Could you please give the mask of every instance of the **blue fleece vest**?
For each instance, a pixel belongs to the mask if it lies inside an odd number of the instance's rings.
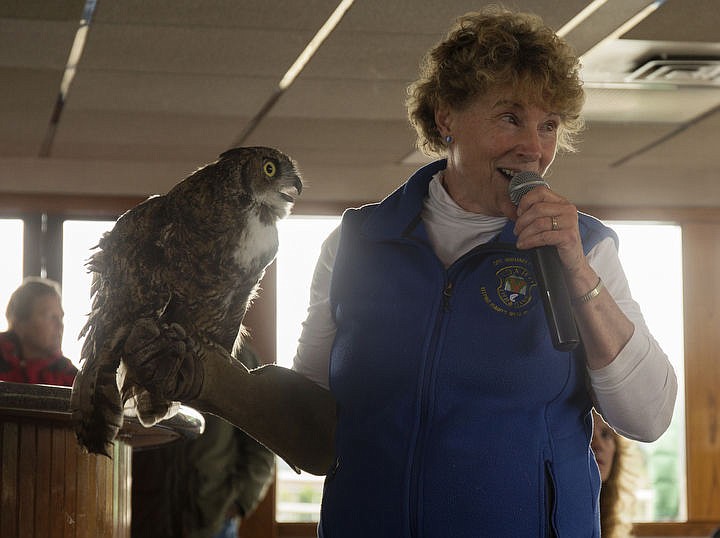
[[[429,180],[446,162],[438,161],[419,170],[407,183],[381,203],[345,212],[331,288],[331,307],[338,327],[330,362],[330,388],[338,404],[336,464],[326,478],[319,533],[322,538],[416,538],[543,537],[578,538],[599,536],[598,494],[601,479],[589,447],[592,425],[583,354],[556,351],[552,345],[528,253],[516,250],[511,221],[495,240],[469,251],[446,270],[431,249],[420,215]],[[579,215],[585,252],[613,232],[591,217]]]

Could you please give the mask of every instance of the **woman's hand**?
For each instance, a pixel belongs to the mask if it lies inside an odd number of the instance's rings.
[[[563,266],[569,290],[573,296],[578,296],[595,286],[598,277],[589,265],[584,255],[578,224],[577,208],[566,199],[546,187],[541,186],[531,190],[521,198],[517,208],[517,218],[514,231],[518,238],[517,247],[522,250],[546,246],[556,246]]]
[[[545,187],[536,187],[524,195],[519,202],[514,232],[518,236],[517,245],[518,249],[529,249],[544,246],[555,246],[563,265],[567,287],[572,298],[582,297],[599,284],[599,277],[589,264],[584,254],[579,230],[576,206],[561,196]],[[614,360],[632,336],[635,327],[620,309],[606,288],[602,290],[589,301],[576,301],[572,309],[583,342],[588,368],[598,369],[608,365]]]

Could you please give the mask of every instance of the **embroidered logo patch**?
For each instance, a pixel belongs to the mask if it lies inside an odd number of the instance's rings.
[[[494,293],[483,286],[481,292],[484,300],[494,311],[511,316],[524,316],[527,312],[533,297],[533,290],[536,286],[536,282],[527,267],[528,259],[517,257],[504,257],[493,261],[497,283]]]

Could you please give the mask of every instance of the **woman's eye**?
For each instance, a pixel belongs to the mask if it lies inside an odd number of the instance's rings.
[[[544,130],[547,132],[554,132],[556,131],[558,127],[556,122],[552,121],[553,122],[548,122],[544,124]]]

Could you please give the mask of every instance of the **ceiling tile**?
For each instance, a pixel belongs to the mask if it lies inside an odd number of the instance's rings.
[[[259,28],[277,30],[300,30],[317,31],[337,6],[339,0],[307,0],[286,2],[262,0],[154,0],[150,3],[146,0],[117,0],[109,2],[99,2],[94,18],[97,22],[124,25],[177,26],[190,27],[237,28]]]
[[[164,73],[207,74],[249,76],[275,76],[279,80],[305,47],[314,34],[306,31],[284,31],[272,29],[245,29],[198,27],[174,27],[143,25],[117,25],[100,23],[92,26],[80,64],[79,69],[134,71]]]
[[[23,19],[0,19],[0,67],[21,67],[39,69],[65,69],[78,26],[78,22],[29,20]]]
[[[406,84],[401,81],[371,81],[336,79],[303,79],[297,81],[281,98],[268,117],[299,117],[377,119],[406,119],[404,104]]]
[[[48,21],[49,20],[63,20],[79,22],[82,16],[85,0],[53,0],[51,3],[46,0],[3,0],[0,4],[0,18],[36,19]]]
[[[58,129],[52,156],[80,158],[148,160],[181,159],[185,160],[196,154],[218,154],[230,145],[247,120],[247,118],[130,112],[67,111]]]
[[[91,70],[79,72],[75,79],[66,104],[66,110],[91,110],[113,112],[147,112],[231,116],[252,116],[275,90],[278,82],[275,78],[249,78],[237,76],[115,71],[100,71]]]
[[[637,39],[641,40],[717,42],[720,37],[720,9],[717,0],[665,0],[658,9],[621,37],[625,39]]]

